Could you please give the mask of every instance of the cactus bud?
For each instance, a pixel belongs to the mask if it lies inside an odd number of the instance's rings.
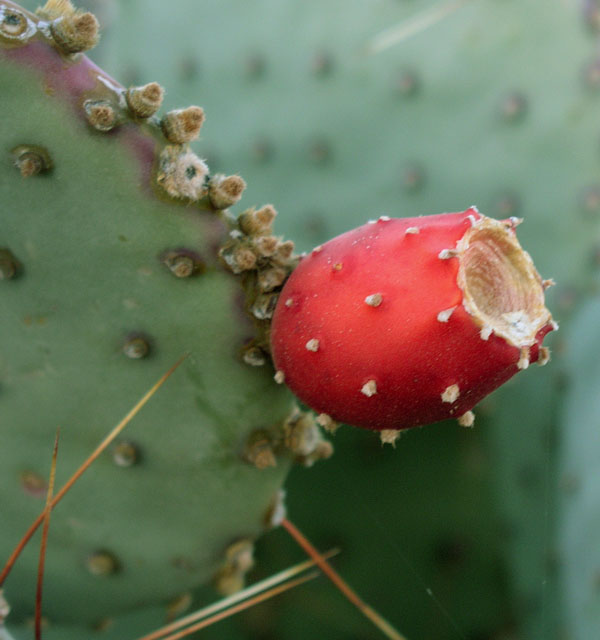
[[[212,205],[217,209],[224,209],[234,205],[239,201],[246,186],[245,181],[239,176],[235,175],[227,177],[221,174],[217,174],[211,178],[209,185],[209,195]]]
[[[272,205],[266,205],[258,210],[251,209],[242,213],[239,218],[239,224],[242,231],[248,235],[254,236],[257,235],[265,235],[270,234],[272,224],[277,213]]]
[[[125,94],[128,107],[134,116],[144,119],[152,116],[160,109],[164,95],[164,90],[158,83],[154,82],[138,87],[130,87]]]
[[[197,106],[192,106],[185,109],[174,110],[167,113],[161,121],[163,132],[168,141],[173,144],[184,144],[192,141],[197,138],[205,118],[203,109]]]
[[[97,44],[99,37],[99,25],[95,16],[88,12],[84,13],[77,11],[70,14],[62,16],[54,20],[49,27],[56,44],[64,53],[71,54],[80,53],[91,49]]]

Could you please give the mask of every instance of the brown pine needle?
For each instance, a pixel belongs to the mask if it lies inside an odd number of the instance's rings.
[[[60,490],[51,501],[51,510],[55,507],[78,479],[121,432],[163,384],[182,363],[188,354],[184,354],[148,391],[113,429]],[[13,551],[0,575],[0,587],[3,585],[13,566],[19,556],[44,519],[45,509],[32,524]]]
[[[381,630],[384,635],[392,640],[406,640],[406,638],[396,630],[379,614],[362,600],[331,566],[303,534],[285,517],[281,522],[282,525],[294,539],[315,562],[315,563],[321,570],[334,584],[350,602],[360,610],[375,626]]]
[[[41,640],[41,623],[42,601],[42,591],[46,552],[52,506],[51,506],[54,488],[60,427],[56,434],[53,451],[51,467],[44,513],[44,520],[38,567],[38,571],[35,606],[35,640]]]
[[[221,620],[260,603],[277,595],[302,584],[319,576],[319,572],[315,571],[308,574],[279,585],[269,590],[236,605],[226,610],[209,617],[177,633],[165,637],[164,640],[177,640],[211,625]]]
[[[314,566],[315,564],[314,560],[309,560],[291,567],[249,586],[238,592],[171,623],[139,639],[140,640],[156,640],[187,625],[207,617],[217,612],[228,608],[243,600],[262,592],[291,578]],[[323,554],[323,557],[327,559],[336,555],[339,553],[339,549],[333,549]]]
[[[372,54],[376,54],[397,44],[414,35],[427,29],[462,7],[472,0],[443,0],[395,26],[389,28],[380,33],[371,40],[367,47],[367,53]]]

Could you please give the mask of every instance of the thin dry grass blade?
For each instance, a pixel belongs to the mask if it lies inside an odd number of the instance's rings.
[[[45,507],[44,512],[44,520],[38,567],[35,607],[35,619],[34,623],[35,633],[35,640],[41,640],[41,628],[42,594],[44,570],[48,535],[49,529],[56,470],[57,457],[60,429],[57,429],[54,445]]]
[[[78,479],[121,432],[163,384],[182,363],[188,354],[185,354],[163,375],[116,426],[79,468],[55,496],[51,503],[51,510],[55,507]],[[2,586],[20,554],[43,521],[45,514],[45,509],[31,525],[13,551],[0,575],[0,587]]]
[[[384,635],[392,640],[406,640],[405,636],[401,634],[387,621],[371,607],[364,602],[356,593],[341,577],[310,542],[300,531],[297,527],[286,518],[281,521],[282,526],[286,529],[303,550],[313,559],[319,568],[334,584],[350,602],[360,610],[375,626],[381,630]]]
[[[284,583],[273,588],[256,596],[207,618],[177,633],[165,637],[164,640],[177,640],[211,625],[219,621],[246,609],[256,605],[279,594],[291,589],[319,576],[319,572],[315,571],[306,575]]]
[[[183,627],[234,605],[241,601],[264,591],[289,579],[316,565],[312,559],[291,567],[249,586],[238,592],[171,623],[153,632],[138,639],[139,640],[156,640]],[[333,549],[323,554],[324,558],[328,559],[338,554],[340,549]]]

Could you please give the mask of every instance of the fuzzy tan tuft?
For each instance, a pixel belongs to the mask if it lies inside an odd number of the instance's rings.
[[[225,209],[237,203],[240,199],[247,185],[245,181],[238,175],[226,176],[217,173],[210,181],[209,190],[209,195],[212,205],[217,209]]]
[[[186,144],[198,138],[200,131],[205,119],[204,111],[201,107],[195,106],[191,106],[185,109],[174,110],[167,113],[161,121],[163,132],[168,141],[173,144]]]
[[[57,18],[50,24],[50,30],[56,44],[64,53],[71,54],[80,53],[92,49],[97,43],[99,39],[99,24],[95,16],[88,12],[85,13],[76,11]]]
[[[155,114],[161,107],[164,95],[164,90],[159,84],[155,82],[150,83],[139,87],[130,87],[125,94],[128,106],[133,115],[143,119],[148,118]]]

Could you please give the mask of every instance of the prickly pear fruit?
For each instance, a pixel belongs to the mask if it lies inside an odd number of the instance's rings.
[[[394,220],[385,216],[337,237],[305,256],[284,286],[273,319],[271,341],[277,380],[284,380],[303,402],[334,420],[377,430],[399,430],[456,416],[465,427],[473,423],[472,407],[480,400],[532,362],[547,363],[549,350],[541,346],[544,336],[556,326],[544,302],[544,290],[552,281],[543,281],[516,237],[517,219],[499,221],[483,216],[474,207],[465,212]]]

